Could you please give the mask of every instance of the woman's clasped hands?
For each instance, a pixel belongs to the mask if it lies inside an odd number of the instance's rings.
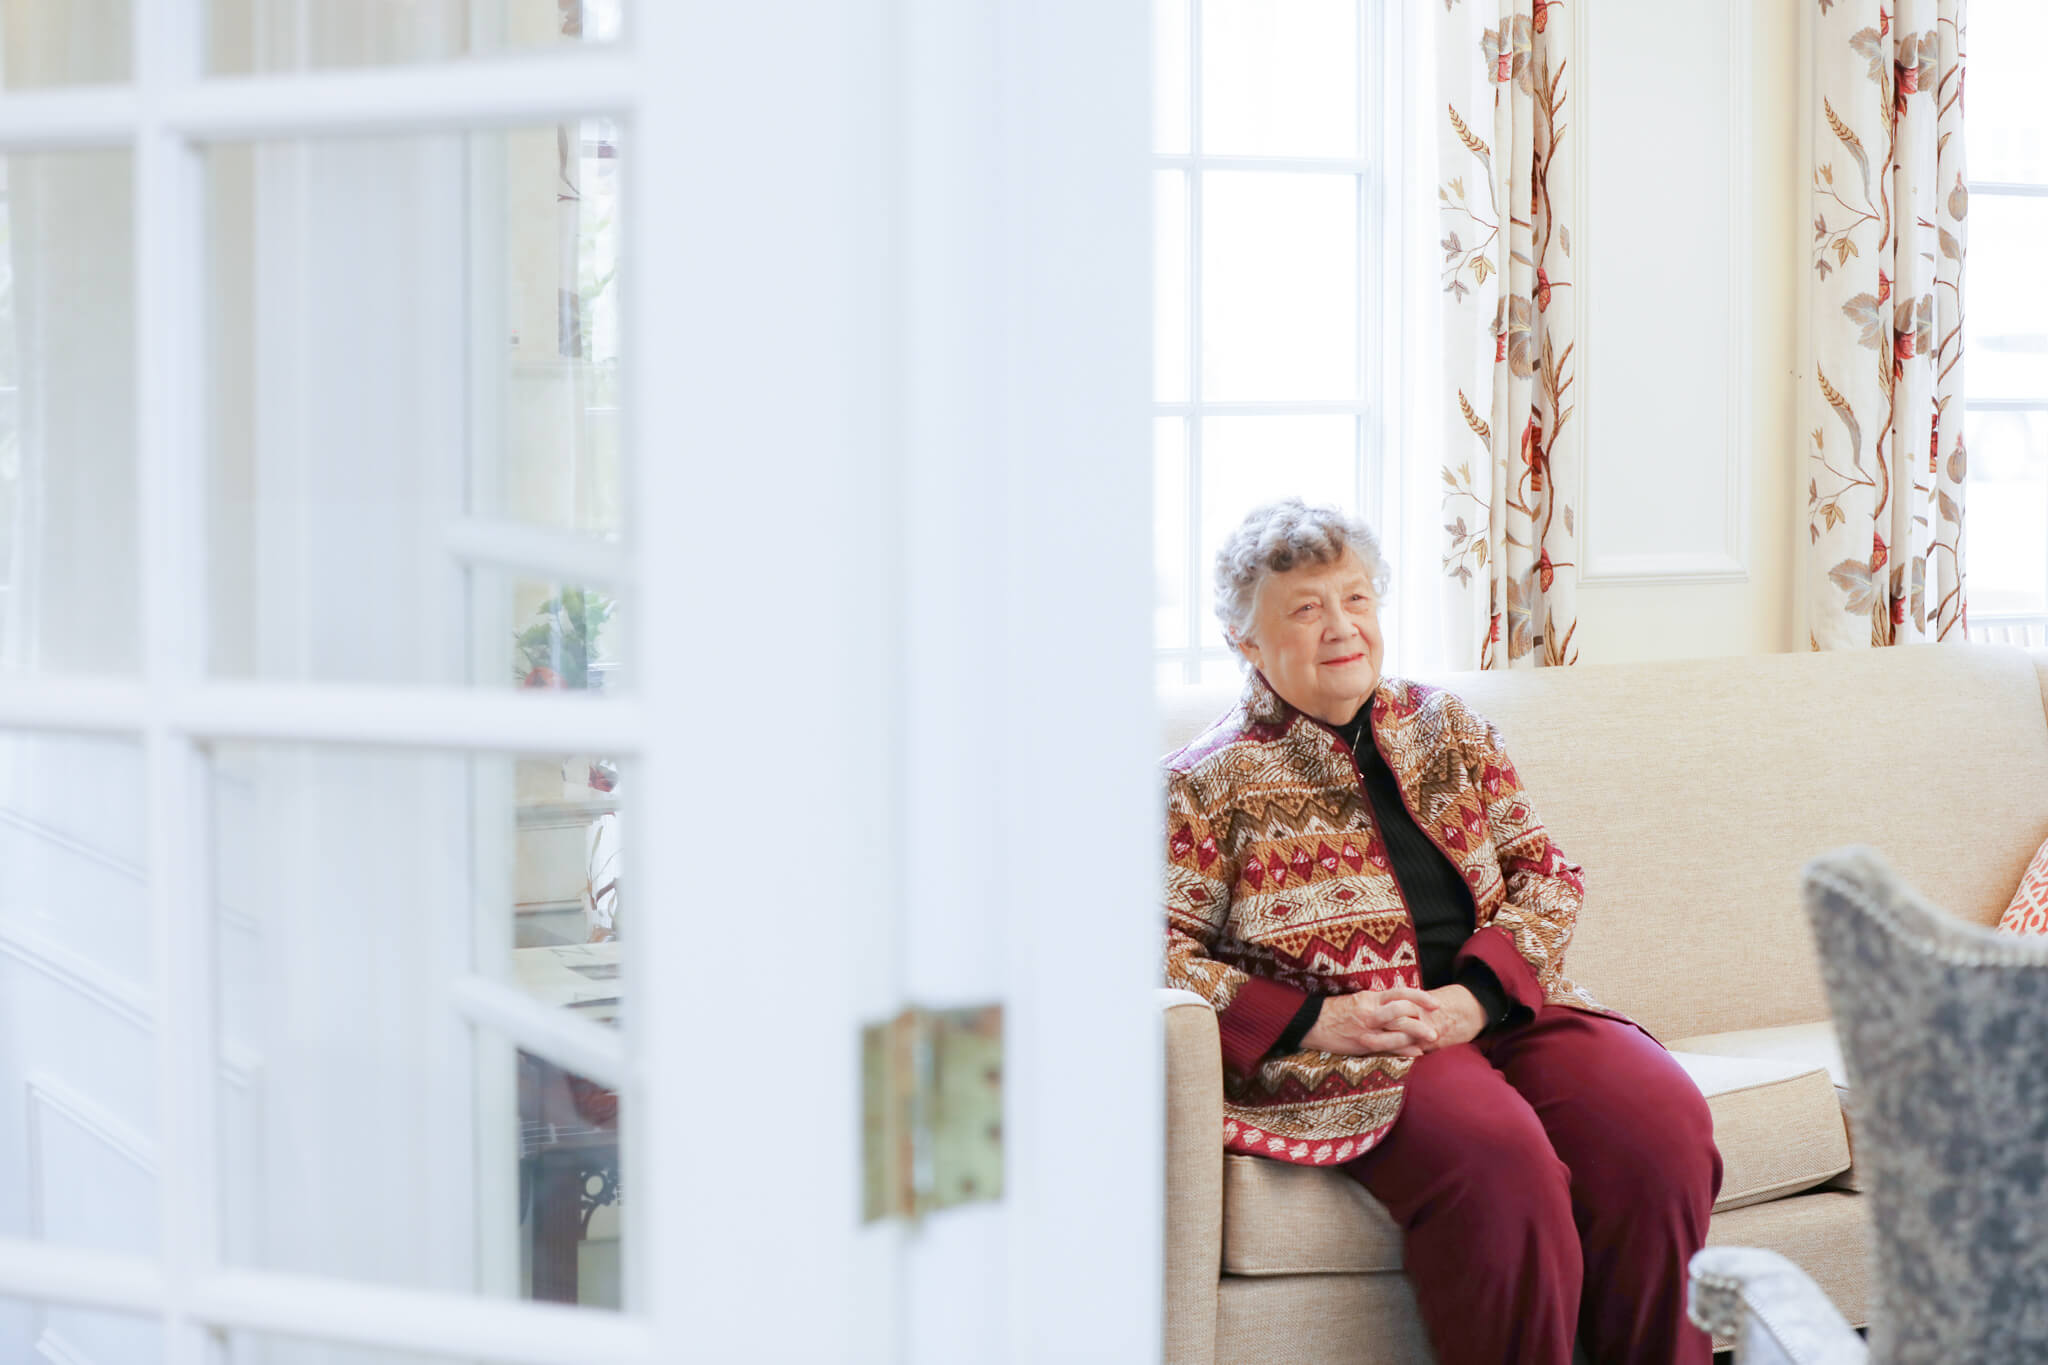
[[[1326,997],[1314,1026],[1301,1039],[1303,1049],[1358,1056],[1382,1054],[1412,1058],[1477,1037],[1486,1020],[1476,997],[1464,986],[1452,984],[1430,992],[1407,986]]]

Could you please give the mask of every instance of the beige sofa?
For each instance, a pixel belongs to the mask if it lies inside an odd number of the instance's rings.
[[[1499,726],[1538,810],[1565,851],[1586,868],[1587,898],[1566,962],[1570,976],[1664,1040],[1707,1093],[1726,1172],[1709,1240],[1774,1249],[1801,1265],[1855,1326],[1867,1323],[1866,1224],[1837,1088],[1845,1086],[1796,878],[1805,859],[1841,844],[1870,843],[1934,901],[1982,923],[1994,923],[2048,829],[2048,651],[1934,646],[1839,654],[1808,654],[1435,677]],[[1175,1365],[1349,1365],[1432,1359],[1401,1264],[1400,1233],[1381,1205],[1339,1173],[1222,1153],[1220,1061],[1214,1013],[1196,997],[1164,991],[1167,1061],[1166,1358]],[[1166,744],[1177,748],[1230,704],[1230,694],[1192,691],[1166,698]]]

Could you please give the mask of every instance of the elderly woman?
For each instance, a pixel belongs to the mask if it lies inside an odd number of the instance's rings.
[[[1388,574],[1372,531],[1337,512],[1287,500],[1253,511],[1217,555],[1217,612],[1251,673],[1239,704],[1168,761],[1167,981],[1207,997],[1218,1013],[1225,1069],[1225,1148],[1276,1160],[1338,1167],[1384,1204],[1404,1230],[1404,1261],[1428,1331],[1444,1364],[1570,1362],[1576,1336],[1594,1362],[1708,1362],[1711,1342],[1683,1314],[1687,1260],[1702,1246],[1722,1170],[1703,1096],[1657,1041],[1571,984],[1561,969],[1583,893],[1582,873],[1547,836],[1494,729],[1450,692],[1382,675],[1381,602]]]

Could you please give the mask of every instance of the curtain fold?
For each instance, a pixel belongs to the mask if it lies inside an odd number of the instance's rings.
[[[1453,668],[1532,667],[1576,662],[1576,448],[1559,442],[1573,416],[1575,364],[1570,224],[1575,158],[1567,55],[1573,0],[1446,0],[1438,17],[1440,274],[1445,398],[1440,601]]]
[[[1968,199],[1963,133],[1965,0],[1814,0],[1813,97],[1810,399],[1807,599],[1812,650],[1966,639],[1962,305]]]

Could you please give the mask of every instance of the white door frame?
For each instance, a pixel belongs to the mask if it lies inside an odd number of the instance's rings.
[[[157,1317],[169,1365],[207,1365],[216,1329],[244,1329],[530,1365],[742,1359],[960,1359],[944,1306],[966,1287],[997,1311],[980,1325],[978,1359],[1139,1360],[1158,1356],[1160,1189],[1157,855],[1149,623],[1149,30],[1147,8],[1077,0],[961,0],[980,51],[928,51],[922,80],[956,59],[994,72],[988,85],[903,91],[914,0],[781,6],[712,0],[636,0],[623,46],[404,67],[211,80],[200,73],[203,0],[136,0],[131,85],[0,94],[0,150],[111,146],[134,151],[143,674],[139,679],[0,679],[0,726],[122,733],[145,744],[158,1019],[162,1257],[157,1261],[0,1240],[0,1293]],[[451,554],[635,588],[634,694],[603,699],[477,690],[218,681],[204,671],[204,141],[541,125],[594,115],[618,117],[624,142],[629,549],[624,556],[488,520],[451,527]],[[530,1049],[625,1090],[627,1309],[619,1314],[223,1267],[218,1256],[217,1063],[206,746],[229,738],[628,757],[636,766],[630,873],[640,906],[629,969],[634,1008],[623,1040],[476,976],[450,985],[459,1007]],[[860,1227],[857,1022],[906,992],[996,996],[1008,1006],[1007,1200],[917,1229]],[[902,114],[922,98],[982,126],[996,211],[958,212],[965,189],[923,179]],[[942,894],[906,894],[918,860],[905,812],[979,804],[994,864]],[[948,280],[899,219],[955,222],[954,258],[995,272],[979,326],[953,316],[912,346],[904,309]],[[990,404],[968,449],[908,421],[924,397],[919,345],[963,344]],[[985,650],[986,672],[923,712],[902,703],[926,647]],[[971,568],[992,592],[954,608],[918,606],[908,576]],[[913,761],[934,736],[979,735],[984,764]],[[905,949],[963,916],[977,926],[952,957]],[[946,459],[975,462],[982,477],[927,487]]]

